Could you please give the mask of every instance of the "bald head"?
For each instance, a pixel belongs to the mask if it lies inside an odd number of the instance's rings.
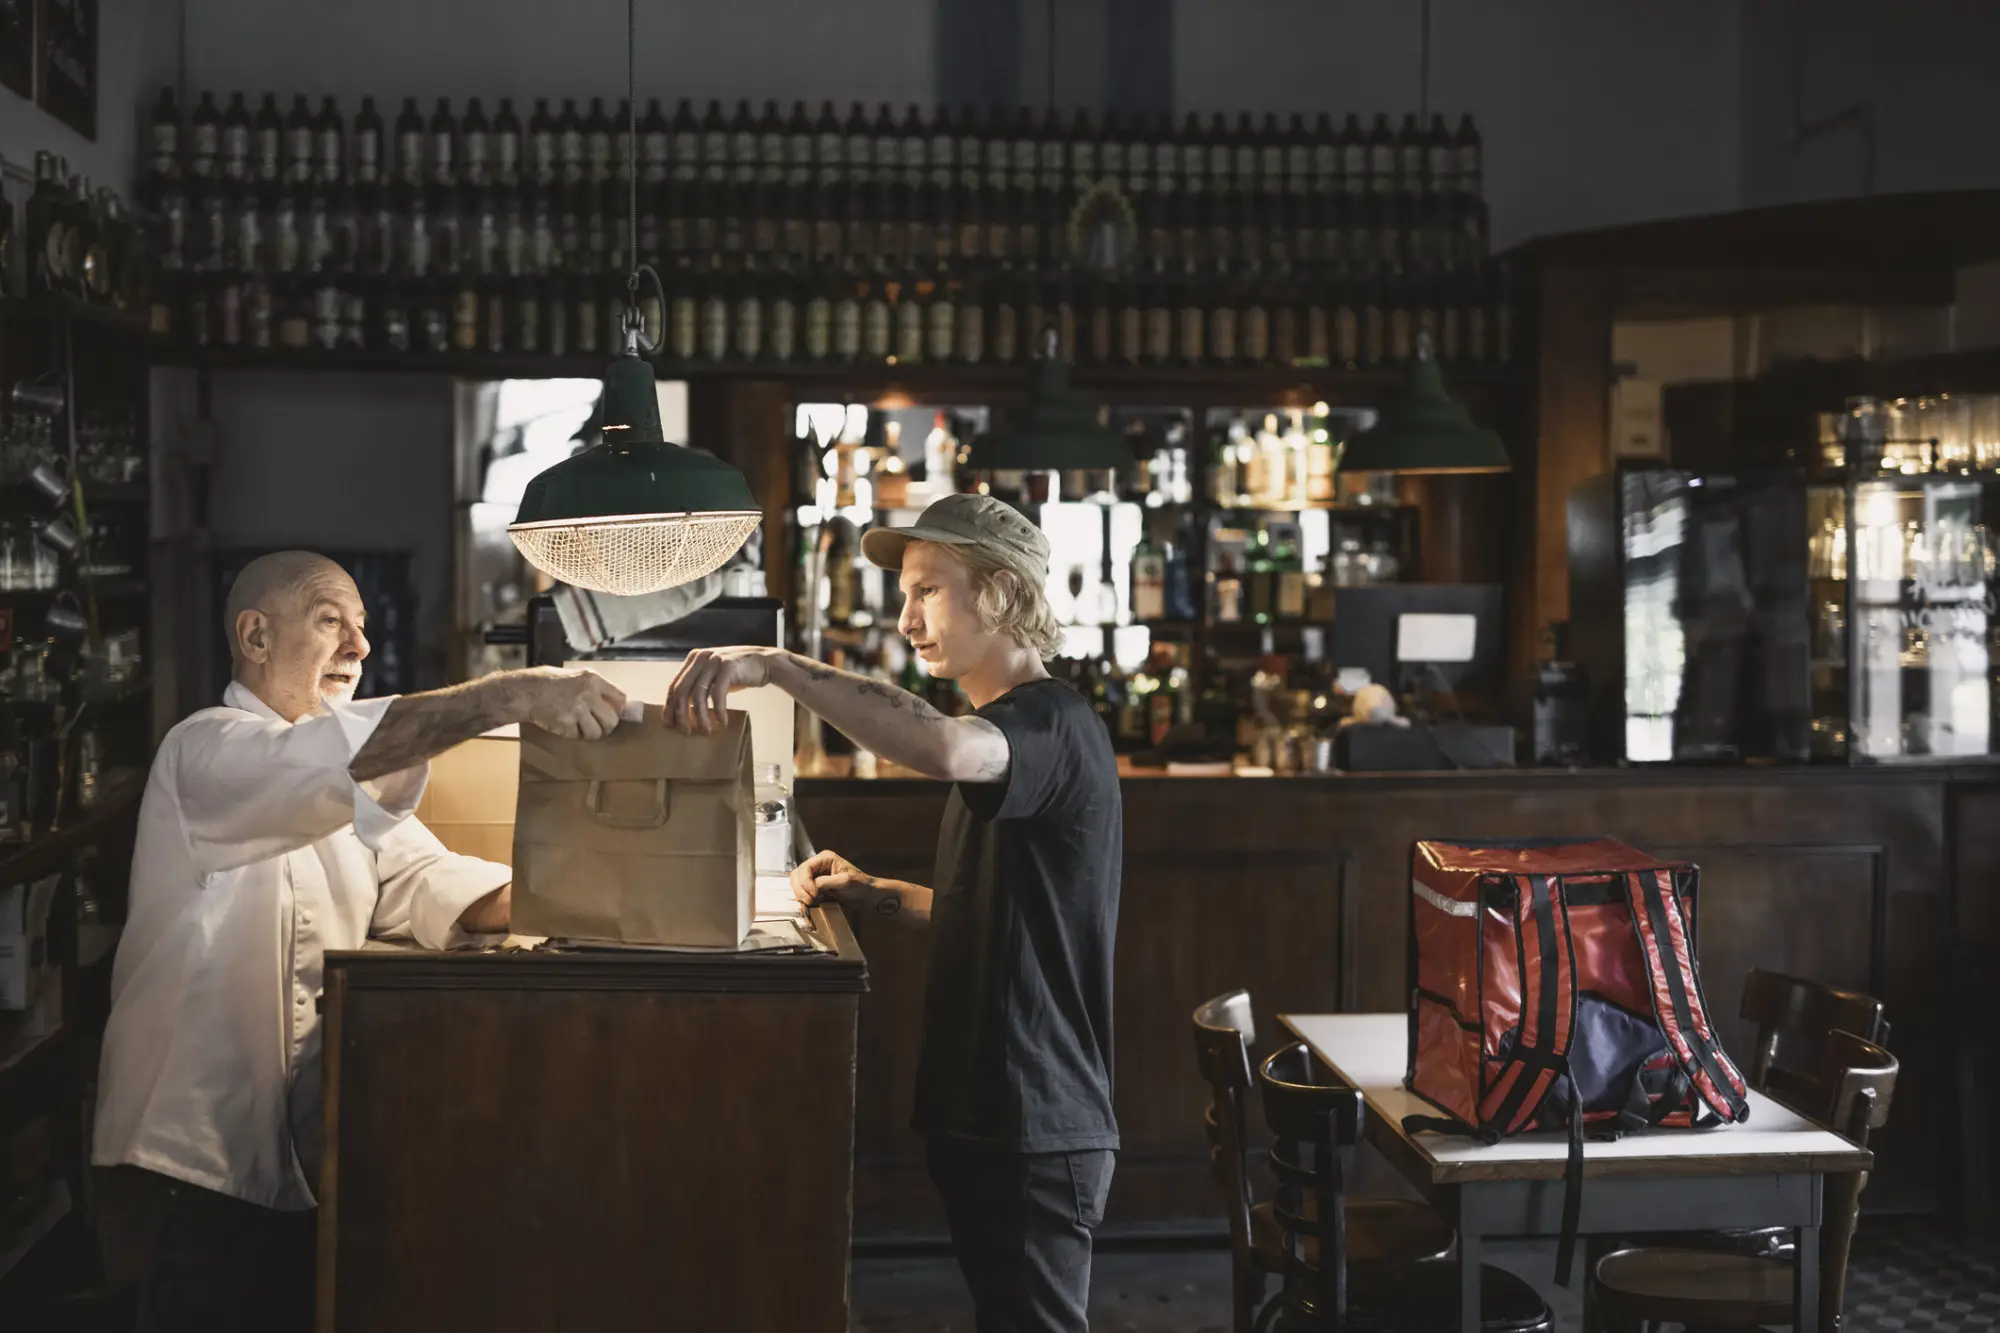
[[[293,721],[317,711],[322,700],[344,701],[352,696],[369,646],[363,633],[364,613],[356,585],[341,565],[316,553],[294,550],[264,555],[246,566],[229,589],[226,612],[234,676],[282,716]]]

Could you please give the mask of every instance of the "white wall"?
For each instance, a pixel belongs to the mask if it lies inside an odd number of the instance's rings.
[[[1738,0],[1686,0],[1673,6],[1567,0],[1496,4],[1489,0],[1433,0],[1430,106],[1452,119],[1471,109],[1484,135],[1487,196],[1496,248],[1536,235],[1734,208],[1739,170]],[[1179,108],[1333,113],[1336,123],[1348,112],[1389,111],[1394,125],[1419,104],[1421,6],[1408,0],[1176,0],[1176,102]]]

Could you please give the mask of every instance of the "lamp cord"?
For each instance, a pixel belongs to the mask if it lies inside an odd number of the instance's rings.
[[[628,34],[628,95],[627,99],[628,121],[628,241],[631,262],[628,280],[628,291],[636,304],[639,281],[639,261],[636,214],[637,179],[636,162],[637,155],[635,50],[636,46],[636,0],[627,0]]]

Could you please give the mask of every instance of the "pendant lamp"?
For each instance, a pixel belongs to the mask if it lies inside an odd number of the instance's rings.
[[[629,596],[660,591],[703,577],[721,567],[762,523],[764,516],[742,473],[722,461],[664,439],[651,365],[641,354],[653,350],[638,307],[642,273],[658,287],[658,275],[638,261],[636,214],[636,123],[628,123],[628,224],[633,256],[622,325],[623,351],[605,370],[601,402],[602,440],[539,474],[528,483],[509,537],[531,565],[561,581],[596,592]],[[628,116],[636,119],[634,62],[635,0],[628,0]]]
[[[1034,361],[1028,399],[1003,426],[973,441],[971,465],[979,470],[1115,470],[1132,464],[1134,456],[1122,436],[1099,423],[1094,405],[1070,389],[1068,364],[1060,358],[1057,331],[1052,327],[1042,333],[1039,357]]]
[[[1385,472],[1405,474],[1458,474],[1499,473],[1511,470],[1510,460],[1500,436],[1473,423],[1465,410],[1445,393],[1440,368],[1434,357],[1428,331],[1419,334],[1416,357],[1410,362],[1403,396],[1385,411],[1375,425],[1351,438],[1342,450],[1337,469],[1344,472]]]

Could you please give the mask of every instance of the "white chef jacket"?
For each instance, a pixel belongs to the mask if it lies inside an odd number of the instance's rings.
[[[313,1207],[319,1126],[320,1015],[324,950],[356,949],[372,934],[442,948],[469,938],[455,924],[466,907],[510,881],[509,867],[451,853],[411,815],[428,779],[428,763],[367,782],[355,782],[348,768],[392,701],[385,698],[348,703],[290,725],[241,684],[229,685],[222,706],[200,711],[177,725],[159,746],[143,798],[132,867],[128,918],[114,963],[111,1012],[103,1042],[92,1161],[101,1166],[129,1164],[279,1210]]]

